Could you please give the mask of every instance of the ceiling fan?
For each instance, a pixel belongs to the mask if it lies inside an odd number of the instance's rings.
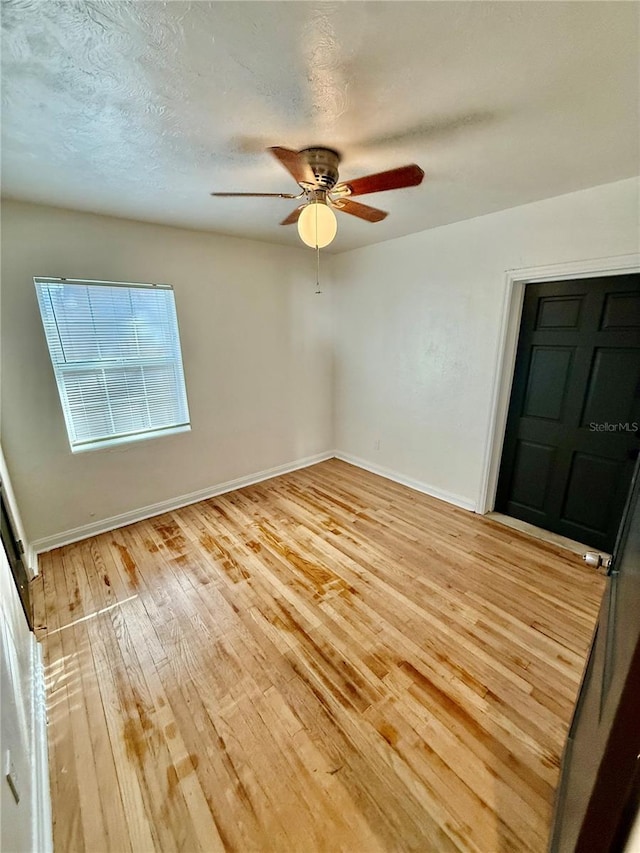
[[[329,244],[335,237],[337,224],[333,209],[353,215],[369,222],[382,221],[388,214],[384,211],[352,200],[351,196],[416,186],[422,182],[425,173],[420,167],[413,164],[351,180],[338,182],[340,156],[335,150],[319,147],[312,147],[297,151],[281,147],[272,147],[267,149],[288,171],[301,188],[301,192],[297,194],[279,193],[256,193],[212,192],[213,197],[273,197],[291,199],[304,199],[303,203],[279,224],[286,225],[297,223],[300,236],[304,243],[313,248],[321,248]]]

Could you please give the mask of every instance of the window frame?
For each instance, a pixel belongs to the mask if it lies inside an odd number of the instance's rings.
[[[191,431],[191,419],[187,392],[180,332],[174,288],[168,284],[82,279],[47,276],[34,276],[33,280],[36,291],[37,304],[50,362],[54,375],[59,402],[61,407],[69,446],[72,454],[111,448],[166,436],[179,434]],[[121,287],[126,289],[167,290],[173,294],[173,304],[175,315],[175,331],[177,339],[177,358],[169,357],[164,359],[140,356],[136,358],[106,359],[91,359],[83,362],[67,363],[56,361],[49,343],[44,317],[40,304],[41,287],[48,284],[54,284],[103,287]],[[185,422],[133,432],[113,433],[103,438],[86,439],[74,442],[72,438],[75,430],[66,388],[60,378],[65,372],[70,375],[83,369],[91,369],[98,370],[116,364],[123,365],[142,366],[160,365],[163,361],[179,368],[178,380],[181,380],[184,402]]]

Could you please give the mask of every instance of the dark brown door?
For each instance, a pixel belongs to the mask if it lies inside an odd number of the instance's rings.
[[[496,502],[496,510],[602,550],[612,552],[640,444],[640,274],[596,278],[527,285]]]
[[[640,600],[640,476],[637,472],[615,549],[595,635],[564,753],[551,837],[550,850],[554,853],[606,853],[623,851],[625,838],[636,811],[640,765]]]

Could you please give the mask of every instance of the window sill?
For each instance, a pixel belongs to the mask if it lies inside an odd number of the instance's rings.
[[[165,436],[174,435],[191,431],[191,424],[185,424],[180,426],[164,429],[146,432],[133,435],[121,436],[76,446],[71,446],[71,451],[73,455],[82,453],[108,449],[122,448],[135,443]]]

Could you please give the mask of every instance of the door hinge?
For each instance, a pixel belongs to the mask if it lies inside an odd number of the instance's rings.
[[[26,554],[25,553],[25,549],[23,543],[21,539],[17,539],[16,542],[18,549],[19,553],[22,555]]]

